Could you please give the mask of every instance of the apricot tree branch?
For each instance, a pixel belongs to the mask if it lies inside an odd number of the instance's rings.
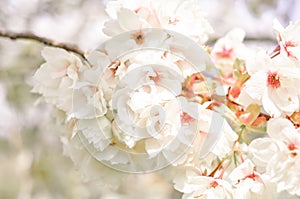
[[[6,31],[0,30],[0,37],[8,38],[12,40],[23,39],[31,40],[36,41],[45,45],[55,47],[61,48],[74,53],[78,55],[85,60],[86,60],[85,55],[84,57],[84,52],[77,47],[76,45],[58,42],[57,42],[45,37],[41,37],[34,34],[30,32],[22,32],[18,33],[9,31]]]

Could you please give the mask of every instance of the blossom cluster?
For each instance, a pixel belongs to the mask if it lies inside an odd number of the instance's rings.
[[[90,179],[97,177],[87,173],[94,171],[99,173],[98,177],[105,183],[118,183],[125,173],[109,176],[117,170],[133,173],[142,173],[154,171],[170,166],[178,173],[174,178],[174,188],[183,193],[183,198],[274,198],[292,195],[300,196],[300,155],[300,112],[299,108],[300,84],[300,42],[297,35],[300,27],[300,22],[292,23],[285,28],[274,20],[274,32],[278,44],[271,53],[264,49],[247,47],[243,42],[246,33],[240,29],[235,29],[215,42],[214,47],[205,44],[213,30],[202,13],[197,1],[191,0],[148,1],[144,0],[119,0],[108,2],[106,10],[111,19],[105,23],[103,32],[112,38],[93,51],[86,54],[85,60],[63,49],[47,47],[41,52],[46,62],[38,69],[33,77],[35,81],[33,92],[39,93],[47,103],[52,104],[64,114],[64,122],[68,129],[62,139],[65,151]]]

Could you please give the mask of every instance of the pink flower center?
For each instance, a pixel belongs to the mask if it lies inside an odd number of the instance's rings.
[[[290,143],[292,144],[289,144],[288,148],[290,149],[288,150],[295,150],[296,148],[295,144],[294,143]]]
[[[137,32],[133,34],[132,33],[132,38],[135,40],[136,44],[141,45],[144,41],[145,38],[144,35],[142,31],[139,31]]]
[[[287,53],[288,57],[296,58],[295,57],[287,48],[290,47],[294,47],[297,45],[292,41],[287,41],[285,44],[284,48]]]
[[[285,44],[286,47],[295,47],[296,46],[295,42],[291,41],[287,41]]]
[[[158,83],[161,77],[159,76],[158,72],[155,71],[155,75],[151,76],[149,76],[149,79],[155,82],[156,83]]]
[[[233,51],[233,48],[227,49],[224,47],[223,46],[222,51],[216,53],[216,55],[224,58],[230,58]]]
[[[281,84],[280,81],[279,74],[278,76],[277,72],[270,72],[269,70],[268,74],[267,81],[268,86],[271,86],[273,88],[279,88]]]
[[[239,184],[241,181],[245,181],[247,179],[252,179],[254,182],[258,176],[259,175],[256,175],[253,171],[252,173],[239,180],[238,181]]]
[[[219,184],[215,181],[214,181],[209,185],[214,188],[218,186]]]
[[[250,174],[243,178],[242,180],[246,180],[248,178],[255,180],[255,179],[257,176],[254,172]]]
[[[141,9],[141,7],[139,7],[135,9],[134,12],[137,14]]]
[[[195,119],[191,117],[188,113],[184,112],[181,114],[181,122],[184,124],[188,123],[186,124],[188,124],[194,121]]]
[[[169,17],[168,23],[174,25],[175,25],[180,21],[176,18],[172,19],[170,18]]]
[[[292,157],[293,157],[297,156],[297,152],[295,152],[293,151],[297,149],[297,148],[295,144],[294,143],[290,143],[288,146],[288,147],[291,152]]]
[[[288,57],[296,58],[288,49],[288,47],[295,47],[298,45],[294,42],[292,41],[288,41],[284,43],[283,46],[284,51],[286,52]],[[280,54],[281,47],[279,44],[274,50],[272,53],[271,58],[273,58]]]

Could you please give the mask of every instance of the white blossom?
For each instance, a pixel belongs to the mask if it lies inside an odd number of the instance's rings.
[[[185,199],[195,199],[193,198],[210,199],[216,198],[225,199],[229,199],[234,198],[232,186],[228,181],[221,179],[205,176],[198,175],[192,172],[189,171],[184,175],[183,176],[179,174],[174,180],[175,186],[174,184],[175,189],[179,190],[179,191],[184,193],[184,194],[182,198]]]
[[[278,56],[272,59],[263,51],[259,51],[255,56],[250,58],[246,63],[247,70],[251,77],[245,84],[242,88],[241,93],[237,100],[237,102],[245,106],[247,106],[252,103],[261,104],[266,112],[274,117],[278,117],[282,115],[289,115],[294,112],[299,110],[299,88],[295,85],[299,85],[300,81],[300,70],[298,67],[299,63],[294,62],[288,59],[284,56]]]
[[[77,56],[62,49],[49,47],[45,47],[42,54],[46,61],[36,72],[34,76],[35,84],[32,90],[34,92],[42,94],[46,102],[53,104],[58,108],[66,112],[69,118],[80,118],[85,119],[92,118],[104,115],[106,111],[106,105],[104,100],[102,91],[97,88],[98,74],[101,74],[94,68],[90,68],[81,61]]]
[[[193,39],[198,42],[203,43],[207,41],[208,35],[213,32],[212,28],[204,17],[197,1],[191,0],[186,1],[180,0],[173,0],[161,1],[157,0],[151,1],[139,1],[131,0],[127,1],[121,0],[108,2],[106,11],[111,18],[113,19],[105,23],[104,33],[110,36],[115,36],[115,35],[126,31],[137,30],[144,28],[162,28],[176,31],[185,35]]]
[[[280,24],[278,20],[274,20],[273,24],[273,28],[276,34],[279,45],[277,49],[276,48],[274,53],[278,52],[284,55],[293,59],[294,58],[295,58],[300,61],[300,39],[298,35],[299,35],[300,31],[300,22],[299,20],[293,23],[291,23],[285,28]]]
[[[277,196],[275,186],[270,181],[269,176],[263,174],[257,173],[255,165],[250,161],[252,160],[247,159],[241,164],[232,171],[229,176],[230,180],[234,183],[235,187],[235,198],[269,198],[274,198]]]
[[[103,44],[97,49],[87,54],[86,59],[60,48],[47,47],[41,52],[45,62],[36,72],[33,78],[35,82],[33,92],[41,94],[46,102],[54,105],[64,113],[64,125],[70,127],[61,138],[64,148],[64,153],[70,157],[87,180],[100,180],[113,186],[117,186],[122,182],[124,175],[113,170],[128,172],[143,172],[161,169],[170,165],[178,172],[174,180],[175,189],[183,193],[183,199],[206,198],[272,198],[290,195],[300,195],[300,174],[299,170],[300,158],[300,130],[288,119],[295,120],[294,114],[300,110],[300,72],[299,29],[299,21],[291,24],[285,29],[275,20],[274,27],[279,45],[270,56],[263,49],[256,52],[248,51],[243,42],[245,35],[244,30],[234,29],[218,40],[208,55],[199,44],[203,45],[213,31],[200,8],[197,0],[116,0],[107,3],[106,11],[110,19],[104,24],[103,33],[114,38]],[[221,99],[233,113],[226,119],[234,119],[227,122],[222,115],[211,110],[220,103],[219,97],[210,93],[211,90],[231,87],[217,85],[215,78],[209,81],[202,80],[201,72],[213,65],[209,56],[223,76],[217,80],[231,81],[232,86],[241,86],[241,92],[233,103],[230,98]],[[251,124],[244,124],[240,116],[250,104],[258,104],[271,118],[258,113]],[[237,59],[245,60],[245,77],[235,79],[234,68]],[[263,129],[264,119],[267,120],[267,135],[262,134],[256,135],[248,147],[246,138],[251,130]],[[234,131],[243,126],[242,135]],[[123,197],[114,193],[111,197]],[[223,92],[221,96],[231,96]],[[110,194],[102,195],[110,198]],[[178,32],[188,37],[183,37]],[[202,99],[203,92],[206,96]],[[131,34],[119,34],[126,32]]]
[[[236,28],[227,33],[225,36],[217,40],[211,52],[211,57],[216,66],[221,72],[225,77],[232,75],[233,71],[233,66],[236,59],[245,57],[244,53],[245,55],[246,48],[243,42],[245,36],[245,32],[241,29]]]
[[[63,153],[71,158],[77,168],[79,169],[83,179],[85,182],[92,181],[114,188],[120,186],[122,178],[126,176],[102,164],[91,155],[84,146],[79,137],[77,133],[72,139],[66,137],[62,137],[61,140],[63,144]]]
[[[42,52],[42,56],[43,56],[46,62],[37,70],[34,76],[35,84],[33,90],[35,92],[42,94],[47,102],[53,104],[59,108],[65,111],[71,111],[71,106],[70,102],[72,97],[72,89],[78,79],[78,72],[84,69],[84,66],[79,58],[73,54],[70,53],[65,50],[59,48],[45,47]]]
[[[266,174],[270,175],[270,180],[275,183],[277,183],[277,192],[286,191],[293,195],[300,195],[299,182],[300,184],[300,174],[298,165],[300,164],[300,160],[299,156],[300,150],[300,138],[299,129],[295,129],[293,125],[289,120],[282,118],[278,118],[276,119],[271,119],[268,123],[267,132],[270,138],[264,138],[256,139],[250,143],[250,150],[253,154],[255,158],[254,161],[258,160],[259,165],[265,166],[266,170]],[[262,150],[257,149],[257,146],[266,149]]]

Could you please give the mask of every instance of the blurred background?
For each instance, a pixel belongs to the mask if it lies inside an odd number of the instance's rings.
[[[77,199],[91,199],[95,198],[107,199],[128,198],[132,199],[145,198],[171,199],[180,197],[179,193],[173,190],[172,184],[157,174],[131,176],[126,179],[117,190],[107,188],[92,182],[84,182],[70,159],[64,156],[60,140],[61,128],[56,124],[52,108],[39,100],[38,96],[31,93],[31,78],[34,72],[43,61],[40,52],[44,46],[37,42],[25,40],[12,41],[8,39],[0,38],[0,199]],[[9,30],[17,32],[30,31],[38,35],[50,38],[56,41],[77,44],[81,50],[88,51],[94,49],[107,38],[102,32],[102,26],[107,17],[104,11],[106,0],[0,0],[0,30]],[[275,38],[272,28],[272,22],[275,17],[285,26],[291,21],[300,20],[300,1],[292,0],[200,0],[199,2],[216,33],[212,36],[211,41],[222,36],[234,27],[244,28],[247,37],[246,42],[253,44],[265,45],[271,48],[275,47]]]

